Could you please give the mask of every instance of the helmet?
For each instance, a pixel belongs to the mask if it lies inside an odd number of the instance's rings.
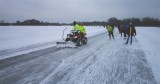
[[[77,22],[75,21],[74,20],[73,25],[76,25]]]

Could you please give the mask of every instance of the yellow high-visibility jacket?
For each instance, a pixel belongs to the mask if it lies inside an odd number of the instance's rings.
[[[86,33],[86,30],[84,26],[80,26],[80,32],[85,33]]]
[[[76,24],[73,29],[74,30],[80,30],[80,26],[77,24]]]
[[[113,32],[113,27],[111,26],[107,26],[107,28],[109,32]]]

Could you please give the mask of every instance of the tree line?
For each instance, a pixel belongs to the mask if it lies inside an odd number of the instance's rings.
[[[88,22],[83,22],[84,25],[89,26],[104,26],[112,24],[115,26],[117,26],[123,24],[129,24],[131,22],[136,26],[156,26],[160,27],[160,20],[156,18],[145,17],[141,19],[137,18],[127,18],[120,20],[122,19],[118,19],[114,17],[110,18],[106,21],[100,21],[102,22],[98,21]]]
[[[147,17],[141,18],[143,19],[135,18],[131,18],[117,19],[116,17],[112,17],[107,20],[105,21],[96,21],[88,22],[84,22],[82,23],[86,26],[105,26],[111,24],[115,25],[116,26],[120,25],[121,24],[129,24],[131,22],[136,26],[160,26],[160,20],[156,18]],[[31,25],[35,26],[33,25],[38,26],[57,26],[70,25],[74,25],[71,23],[57,23],[45,22],[34,19],[28,19],[30,20],[21,21],[17,21],[14,23],[4,22],[6,21],[2,20],[0,21],[0,25],[5,26],[13,25],[14,26],[18,26],[16,25],[23,26]],[[82,22],[77,22],[80,23]]]
[[[29,25],[36,26],[41,26],[45,25],[43,26],[51,25],[60,26],[60,23],[53,23],[45,22],[34,19],[28,19],[30,20],[21,21],[17,21],[14,23],[10,23],[2,21],[4,20],[0,21],[0,25],[4,25],[9,26],[7,25],[12,25],[15,26],[13,25],[18,26],[31,26]]]

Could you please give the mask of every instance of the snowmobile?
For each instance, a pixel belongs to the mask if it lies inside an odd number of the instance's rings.
[[[76,48],[81,46],[87,44],[88,40],[85,34],[83,37],[79,30],[71,30],[70,34],[67,34],[67,36],[64,40],[63,38],[64,42],[57,42],[57,48]],[[64,31],[63,34],[64,36]],[[62,37],[63,37],[63,36],[62,35]]]

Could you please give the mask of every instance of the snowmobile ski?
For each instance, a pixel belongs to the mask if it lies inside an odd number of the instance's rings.
[[[56,44],[57,48],[77,48],[77,47],[74,42],[57,42]]]

